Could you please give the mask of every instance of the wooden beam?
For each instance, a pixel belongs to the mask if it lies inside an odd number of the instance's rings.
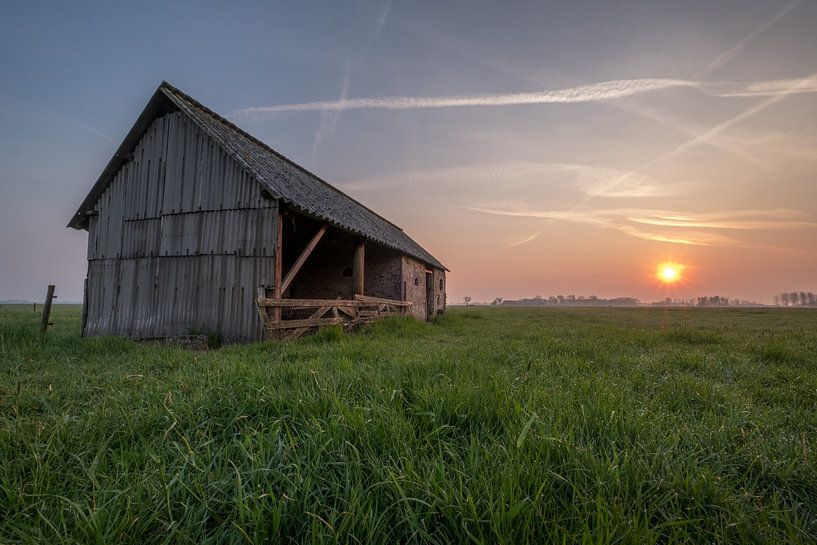
[[[274,277],[274,288],[273,290],[275,299],[280,299],[283,292],[282,285],[282,264],[283,260],[282,247],[283,223],[283,214],[279,212],[276,217],[275,250]],[[281,308],[274,308],[270,319],[274,321],[281,321]],[[278,205],[280,208],[280,200]]]
[[[381,304],[392,305],[402,307],[411,307],[413,303],[404,301],[385,299],[367,296],[355,296],[355,300],[331,299],[292,299],[288,298],[284,299],[264,298],[259,297],[257,300],[258,305],[264,307],[285,307],[318,308],[323,306],[338,307],[348,307],[371,306]]]
[[[285,320],[275,323],[271,323],[268,327],[269,330],[273,330],[288,329],[306,327],[315,327],[342,323],[342,318],[311,318],[295,320]]]
[[[388,304],[398,306],[412,306],[412,302],[402,301],[375,297],[362,295],[355,295],[355,300],[363,303],[378,304]]]
[[[335,306],[352,307],[357,306],[361,303],[353,300],[329,299],[279,299],[265,298],[263,299],[258,299],[258,305],[268,307],[289,307],[312,308],[318,308],[324,306]]]
[[[362,241],[357,244],[355,250],[353,268],[353,279],[354,295],[364,295],[364,280],[365,258],[365,243]]]
[[[286,290],[302,267],[307,259],[327,230],[328,225],[323,225],[313,237],[296,261],[288,272],[282,283],[282,292],[286,291]]]

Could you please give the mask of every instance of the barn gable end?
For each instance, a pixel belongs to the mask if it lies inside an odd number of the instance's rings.
[[[89,217],[87,320],[85,328],[86,335],[124,335],[142,338],[183,335],[193,332],[218,332],[228,340],[239,341],[261,338],[254,303],[256,287],[272,283],[273,233],[278,210],[276,200],[265,197],[261,186],[184,114],[175,111],[154,120],[134,148],[132,154],[102,192]]]

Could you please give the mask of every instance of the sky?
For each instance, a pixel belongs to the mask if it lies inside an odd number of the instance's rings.
[[[767,302],[780,291],[817,290],[817,10],[817,0],[517,2],[363,0],[344,2],[20,2],[3,5],[0,31],[0,299],[42,300],[47,284],[55,283],[60,300],[82,300],[87,235],[64,227],[161,81],[166,80],[396,223],[449,268],[449,302],[556,295],[632,296],[647,301],[715,294]],[[667,260],[684,265],[681,282],[666,286],[655,279],[656,267]]]

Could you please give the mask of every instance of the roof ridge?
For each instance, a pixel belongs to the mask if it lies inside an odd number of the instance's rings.
[[[163,80],[158,88],[168,90],[216,119],[276,156],[278,158],[298,169],[322,183],[335,192],[347,198],[365,209],[402,232],[406,233],[402,228],[383,216],[339,189],[332,184],[275,150],[267,144],[209,108],[189,95],[180,90],[168,82]]]

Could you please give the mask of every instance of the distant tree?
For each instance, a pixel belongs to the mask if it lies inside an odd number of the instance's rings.
[[[807,306],[808,304],[808,296],[806,292],[802,290],[799,294],[799,302],[800,306]]]
[[[562,295],[557,295],[556,297],[558,301],[559,304],[563,304],[564,303],[565,297]]]
[[[537,295],[532,298],[536,301],[542,301],[543,299],[544,298],[540,295]]]
[[[781,299],[779,294],[775,294],[774,297],[774,305],[776,306],[780,306],[781,302]]]
[[[473,299],[469,296],[465,296],[464,299],[465,306],[469,306],[469,305],[472,300]]]
[[[557,298],[554,296],[549,296],[548,298],[548,302],[552,304],[554,304],[558,302]]]
[[[817,306],[817,297],[813,292],[809,292],[807,293],[808,305],[811,306]]]
[[[789,294],[785,292],[780,294],[780,300],[782,304],[782,305],[786,307],[789,306]]]

